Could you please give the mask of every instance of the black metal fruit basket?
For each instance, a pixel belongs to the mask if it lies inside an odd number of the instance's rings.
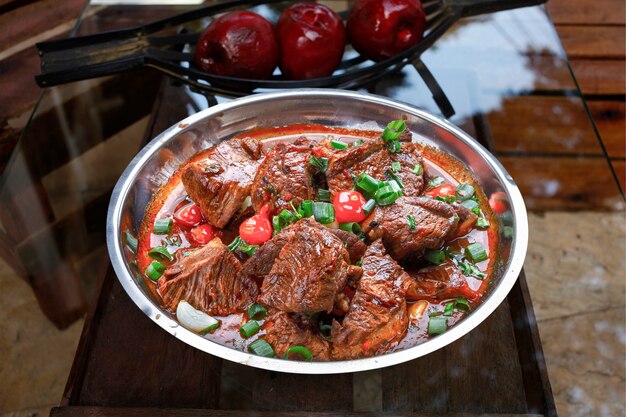
[[[200,31],[189,31],[188,24],[229,11],[248,8],[252,9],[264,5],[287,6],[294,1],[276,0],[253,1],[249,0],[232,0],[214,4],[142,26],[93,35],[37,44],[41,60],[42,73],[34,78],[42,88],[80,80],[99,77],[147,67],[155,69],[188,85],[196,91],[204,93],[212,103],[210,96],[215,94],[230,97],[237,97],[268,90],[300,88],[330,88],[357,89],[410,65],[416,69],[433,95],[434,99],[444,116],[449,117],[454,114],[453,107],[437,82],[420,58],[421,54],[446,32],[459,18],[503,10],[540,4],[547,0],[427,0],[422,2],[427,22],[423,39],[415,45],[398,55],[380,62],[375,62],[364,59],[351,49],[347,48],[340,65],[331,76],[307,80],[285,80],[278,74],[267,80],[246,79],[214,75],[199,70],[194,63],[194,47],[200,35]],[[343,19],[347,17],[348,10],[336,10]],[[175,29],[178,33],[170,34]]]

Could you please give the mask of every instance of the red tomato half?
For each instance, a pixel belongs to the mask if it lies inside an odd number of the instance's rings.
[[[503,192],[497,192],[493,193],[489,199],[489,204],[493,211],[498,214],[502,214],[507,210],[508,206],[508,200],[506,194]]]
[[[352,190],[347,190],[336,193],[333,199],[333,204],[335,212],[335,217],[338,223],[359,222],[364,221],[367,216],[362,207],[366,202],[365,198],[358,191]]]
[[[199,206],[194,203],[189,203],[178,210],[174,215],[175,221],[184,226],[189,227],[193,227],[199,224],[203,221],[203,217],[201,212]]]
[[[451,196],[455,196],[456,192],[456,188],[454,185],[450,184],[443,184],[423,194],[425,195],[434,198],[438,196],[443,197]]]
[[[242,222],[239,228],[239,232],[240,236],[247,244],[258,245],[262,244],[271,238],[273,233],[273,228],[269,216],[270,205],[264,205],[258,213]]]
[[[192,240],[201,245],[207,244],[212,240],[218,235],[218,231],[214,227],[210,225],[205,223],[205,224],[200,225],[191,229],[190,233]]]

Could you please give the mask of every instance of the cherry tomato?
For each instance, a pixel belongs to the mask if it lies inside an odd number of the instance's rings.
[[[508,200],[506,194],[503,192],[494,192],[489,199],[489,204],[493,211],[498,214],[502,214],[507,210],[508,206]]]
[[[456,188],[454,185],[450,184],[443,184],[423,194],[425,195],[434,198],[438,196],[443,197],[451,196],[455,196],[456,192]]]
[[[362,207],[366,202],[365,198],[358,191],[352,190],[347,190],[336,193],[333,199],[333,204],[335,211],[335,218],[339,223],[360,222],[364,220],[367,216]]]
[[[189,227],[193,227],[199,224],[203,221],[203,217],[201,212],[199,206],[194,203],[189,203],[178,210],[174,215],[174,219],[181,225]]]
[[[219,232],[211,225],[205,223],[191,229],[190,234],[192,240],[199,244],[203,245],[208,243],[212,240],[217,236]]]
[[[240,236],[246,243],[256,245],[262,244],[272,237],[273,229],[269,215],[270,205],[264,205],[258,213],[242,222],[239,228],[239,232]]]

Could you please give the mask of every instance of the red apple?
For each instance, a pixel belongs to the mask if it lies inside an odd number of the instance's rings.
[[[283,12],[280,17],[277,25],[281,54],[279,66],[284,76],[290,79],[308,79],[322,77],[332,74],[341,61],[345,47],[346,35],[342,20],[335,12],[325,5],[314,3],[295,3]]]
[[[348,35],[355,50],[365,57],[375,61],[380,61],[394,56],[414,45],[422,39],[426,21],[420,0],[356,0],[351,9],[347,24]]]
[[[197,42],[195,56],[196,65],[202,70],[212,74],[242,78],[259,79],[266,79],[271,76],[278,63],[279,53],[275,30],[271,23],[261,16],[255,13],[246,11],[238,11],[226,14],[214,20],[203,32]]]

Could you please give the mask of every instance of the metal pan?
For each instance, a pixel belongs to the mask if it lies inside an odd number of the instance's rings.
[[[497,160],[474,139],[447,121],[405,104],[378,96],[339,90],[313,89],[254,95],[215,106],[191,116],[171,127],[155,138],[142,149],[125,170],[114,189],[108,211],[107,228],[108,249],[114,269],[123,287],[131,298],[144,313],[171,335],[205,352],[238,363],[275,371],[306,374],[329,374],[369,370],[394,365],[426,355],[451,343],[469,332],[489,316],[505,298],[521,271],[528,243],[528,226],[524,202],[514,181]],[[413,140],[431,144],[452,155],[469,167],[487,195],[497,192],[506,192],[511,209],[498,219],[508,227],[500,227],[499,264],[492,278],[492,289],[484,296],[481,305],[446,332],[412,348],[365,359],[328,362],[301,362],[261,357],[220,345],[184,328],[151,297],[150,292],[135,265],[134,256],[123,243],[123,233],[129,229],[134,235],[139,229],[147,206],[158,187],[191,155],[244,131],[257,127],[268,127],[299,123],[315,123],[329,126],[383,128],[389,120],[405,118],[408,127],[413,133]]]

